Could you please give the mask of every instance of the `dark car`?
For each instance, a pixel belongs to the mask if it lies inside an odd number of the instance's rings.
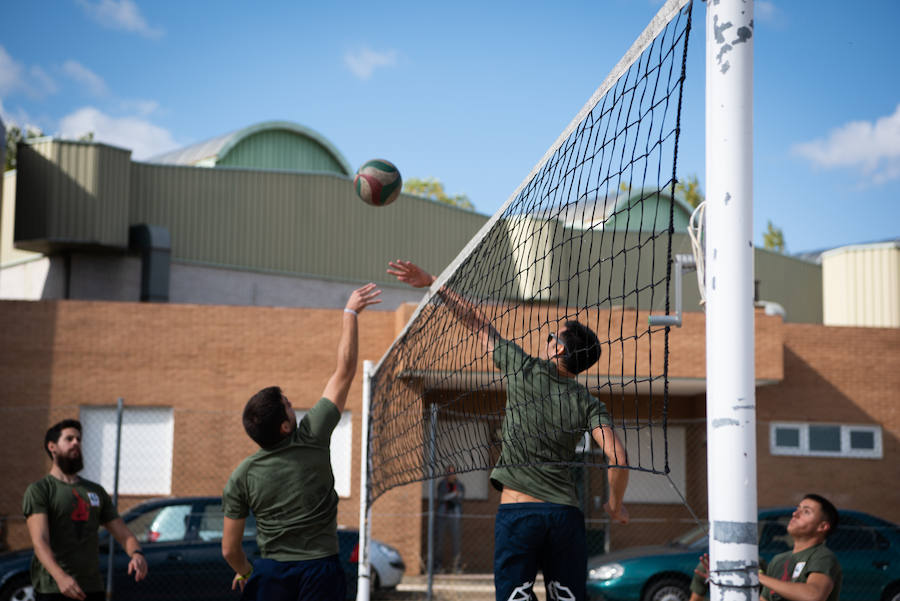
[[[700,556],[708,551],[706,527],[698,527],[666,545],[628,549],[590,558],[588,565],[588,593],[592,599],[611,601],[685,601],[690,597],[689,585]],[[900,527],[866,513],[845,510],[840,512],[839,526],[828,538],[826,544],[838,557],[843,573],[841,601],[900,601]],[[766,561],[793,546],[786,529],[794,508],[780,508],[759,511],[759,555]]]
[[[233,572],[221,556],[223,515],[220,497],[182,497],[153,500],[140,504],[124,514],[123,518],[142,545],[149,569],[147,578],[138,584],[127,573],[128,557],[117,544],[114,557],[113,586],[114,599],[145,600],[236,600],[241,595],[230,590]],[[32,553],[30,549],[0,555],[0,601],[33,599],[29,570]],[[397,550],[377,541],[372,541],[372,579],[374,584],[388,588],[396,585],[406,568]],[[357,584],[358,530],[338,528],[339,556],[347,578],[347,599],[355,599]],[[254,518],[250,515],[245,526],[243,547],[251,561],[259,556]],[[104,576],[108,559],[108,534],[101,530],[100,563]]]

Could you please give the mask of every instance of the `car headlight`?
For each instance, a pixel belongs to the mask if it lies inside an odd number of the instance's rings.
[[[604,581],[614,579],[620,577],[624,574],[624,567],[618,563],[608,563],[589,570],[588,576],[589,580],[597,580]]]
[[[395,549],[385,544],[373,540],[373,546],[381,553],[390,561],[400,561],[401,557],[400,553]]]

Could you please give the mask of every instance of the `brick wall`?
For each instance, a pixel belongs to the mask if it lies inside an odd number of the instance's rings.
[[[760,427],[758,439],[759,506],[794,504],[807,492],[818,492],[829,498],[840,508],[850,508],[873,513],[900,524],[900,487],[894,485],[900,478],[900,329],[893,328],[831,327],[801,324],[786,324],[784,347],[785,378],[781,383],[757,389],[758,420],[762,422],[777,421],[822,422],[837,424],[882,425],[883,459],[862,459],[774,456],[769,453],[769,431]]]
[[[113,405],[119,396],[129,405],[173,407],[175,416],[173,495],[219,494],[231,470],[255,448],[243,431],[239,417],[248,396],[265,385],[280,384],[299,410],[313,406],[333,369],[341,314],[340,310],[71,301],[1,302],[0,311],[0,468],[5,486],[0,491],[0,515],[9,517],[8,543],[15,548],[29,545],[21,516],[21,497],[27,484],[43,476],[50,465],[40,446],[46,427],[62,418],[76,416],[81,405]],[[760,506],[791,504],[809,490],[831,496],[839,506],[866,510],[900,523],[900,491],[883,483],[897,480],[900,430],[897,395],[900,385],[900,330],[786,324],[758,313],[756,327],[757,379],[778,382],[758,388],[759,423],[782,420],[882,424],[884,460],[772,457],[768,451],[768,430],[761,427],[758,442]],[[373,536],[399,548],[413,574],[423,565],[421,483],[390,490],[373,504]],[[704,319],[701,313],[687,313],[684,327],[671,331],[671,378],[703,378],[705,357]],[[411,306],[393,312],[365,311],[360,320],[360,359],[379,360],[411,314]],[[346,405],[353,417],[352,495],[339,503],[339,523],[352,527],[358,523],[359,436],[361,429],[361,366]],[[673,397],[669,415],[679,418],[703,417],[706,404],[701,396]],[[689,466],[705,490],[705,441],[688,449]],[[496,495],[477,507],[479,513],[492,513]],[[703,494],[690,490],[691,502],[703,506]],[[123,497],[120,507],[127,508],[143,498]],[[492,523],[473,527],[492,532]],[[640,516],[645,508],[633,507],[633,515]],[[691,438],[705,437],[702,427]],[[630,538],[624,531],[616,539]]]

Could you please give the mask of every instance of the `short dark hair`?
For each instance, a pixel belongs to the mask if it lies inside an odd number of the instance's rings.
[[[811,493],[806,495],[802,498],[813,500],[819,504],[825,516],[825,520],[830,526],[826,537],[830,535],[837,528],[839,521],[839,514],[836,508],[829,500],[818,494]]]
[[[566,349],[563,359],[563,364],[570,373],[577,374],[589,368],[599,360],[602,351],[598,337],[591,329],[577,321],[571,320],[565,323],[564,329],[559,336]]]
[[[251,439],[264,449],[274,447],[282,438],[280,430],[282,422],[289,419],[283,403],[283,394],[281,388],[277,386],[271,386],[261,390],[251,397],[245,406],[242,419],[245,430]]]
[[[53,457],[48,447],[49,442],[56,444],[59,440],[64,429],[71,428],[77,429],[82,434],[82,426],[79,420],[71,419],[65,419],[50,427],[46,432],[44,442],[44,449],[52,461]]]

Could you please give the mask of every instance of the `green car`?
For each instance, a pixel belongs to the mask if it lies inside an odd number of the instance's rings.
[[[708,552],[707,527],[698,527],[665,545],[627,549],[590,558],[588,564],[588,594],[593,601],[687,601],[690,596],[689,584],[701,555]],[[840,512],[839,526],[828,538],[826,544],[837,556],[842,567],[843,579],[841,601],[900,601],[900,526],[862,512],[845,510]],[[759,511],[759,554],[767,562],[775,555],[791,548],[792,542],[785,529],[795,508],[778,508]]]

